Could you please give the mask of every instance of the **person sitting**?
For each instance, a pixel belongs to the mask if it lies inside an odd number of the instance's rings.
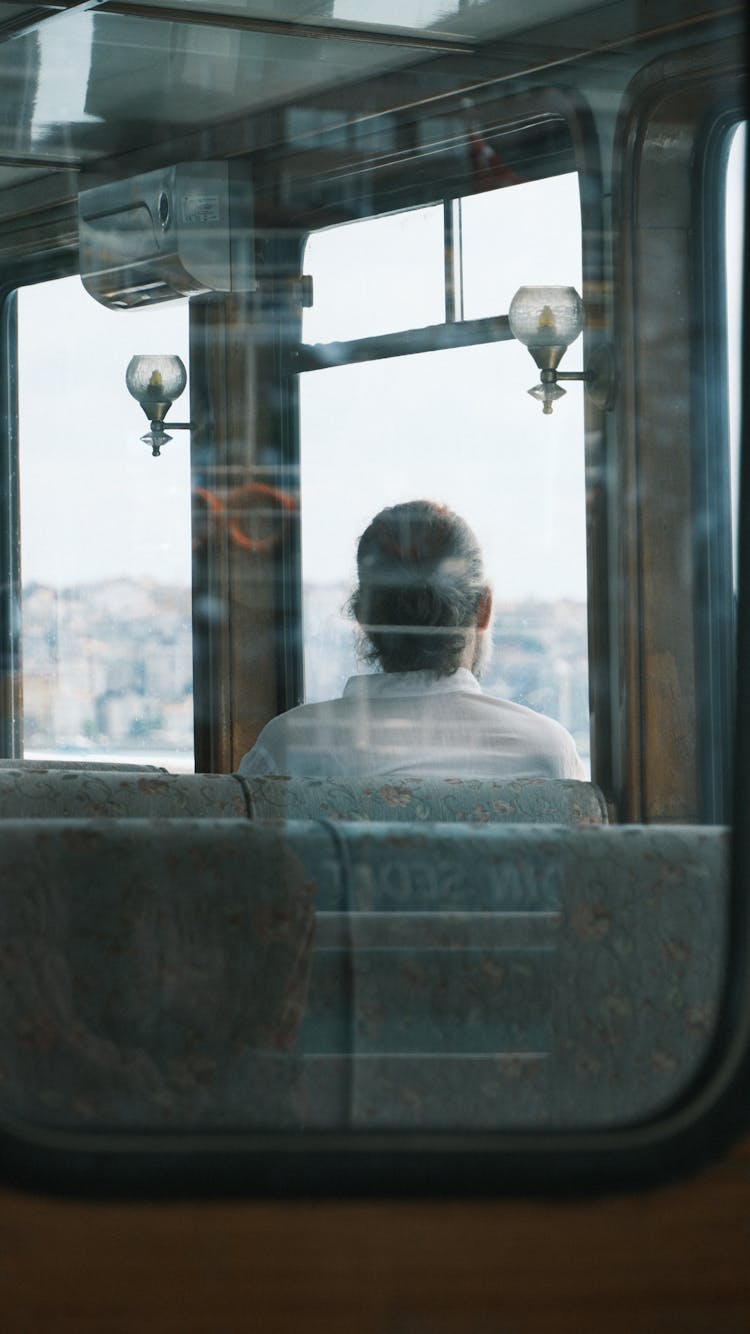
[[[384,508],[372,521],[360,539],[357,552],[358,584],[349,605],[362,633],[362,656],[381,670],[349,678],[341,698],[299,706],[269,721],[240,764],[239,773],[251,776],[264,774],[374,777],[397,775],[454,778],[490,778],[543,777],[585,779],[585,774],[572,737],[561,724],[520,704],[484,695],[478,680],[488,657],[492,601],[478,541],[465,520],[447,508],[425,499]]]

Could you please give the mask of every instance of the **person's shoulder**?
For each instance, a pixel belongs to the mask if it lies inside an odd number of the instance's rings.
[[[547,715],[520,703],[487,693],[483,691],[471,697],[477,701],[478,706],[507,714],[508,718],[513,718],[520,724],[525,723],[529,726],[565,730],[559,722]]]
[[[561,738],[570,738],[570,734],[561,722],[549,715],[525,705],[512,701],[498,701],[513,711],[515,717],[530,727],[540,731],[545,731],[551,735],[555,734]]]
[[[315,724],[338,715],[344,702],[341,698],[300,704],[272,718],[265,726],[259,736],[258,740],[267,742],[275,738],[285,736],[299,728],[304,728],[308,725]]]
[[[238,767],[238,773],[245,776],[260,776],[282,772],[286,770],[285,757],[290,736],[297,724],[296,716],[304,713],[312,706],[300,705],[270,719],[261,730],[253,746],[242,758]]]
[[[566,776],[583,778],[583,771],[574,738],[564,725],[555,719],[519,703],[483,694],[475,697],[484,702],[488,710],[499,712],[520,738],[527,738],[530,743],[542,747],[549,753],[562,759]]]
[[[324,742],[329,764],[339,736],[339,725],[344,721],[349,708],[341,698],[301,704],[273,718],[263,727],[252,749],[243,756],[238,770],[240,774],[248,776],[277,773],[317,772],[317,764],[313,762],[311,770],[307,768],[313,755],[317,755]]]
[[[260,733],[256,744],[262,743],[268,745],[274,741],[285,736],[299,728],[322,721],[339,713],[344,702],[341,698],[329,700],[303,703],[275,716],[267,722]]]

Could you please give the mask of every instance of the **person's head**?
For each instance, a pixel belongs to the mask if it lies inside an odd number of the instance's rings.
[[[478,673],[485,660],[489,636],[483,634],[490,622],[492,599],[484,574],[482,556],[476,537],[465,521],[446,507],[425,499],[388,507],[376,515],[360,539],[357,552],[358,584],[351,600],[351,609],[365,637],[364,657],[389,672],[426,670],[448,676],[464,665]]]

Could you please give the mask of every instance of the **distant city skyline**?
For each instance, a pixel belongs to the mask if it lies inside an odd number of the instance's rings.
[[[25,754],[149,755],[153,761],[188,768],[193,744],[192,681],[192,632],[189,591],[152,580],[120,577],[60,588],[37,582],[27,586],[24,607],[24,746]],[[491,631],[494,648],[482,683],[489,693],[512,699],[559,719],[573,733],[584,764],[589,754],[587,619],[584,601],[546,603],[533,600],[500,605]],[[304,655],[306,700],[336,697],[351,674],[366,670],[357,658],[354,625],[342,612],[348,590],[343,584],[304,586]]]

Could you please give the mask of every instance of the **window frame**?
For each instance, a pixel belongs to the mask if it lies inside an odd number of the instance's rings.
[[[695,456],[696,508],[703,507],[708,521],[696,526],[696,558],[699,568],[696,662],[699,733],[698,767],[703,820],[727,823],[731,817],[732,785],[732,754],[734,749],[736,636],[732,536],[732,504],[729,423],[729,373],[726,287],[727,281],[725,232],[727,164],[732,135],[747,114],[735,95],[722,99],[713,109],[704,134],[695,147],[704,182],[695,233],[693,276],[695,342],[693,384],[696,423]]]
[[[570,148],[565,153],[559,142],[551,159],[559,170],[548,171],[541,156],[529,160],[530,179],[537,180],[574,170],[578,176],[582,237],[603,236],[603,183],[595,119],[583,96],[569,87],[546,88],[501,97],[494,90],[472,108],[473,127],[491,145],[507,134],[522,144],[526,133],[532,146],[546,125],[561,125]],[[606,471],[607,413],[586,396],[584,421],[586,478],[587,622],[592,776],[610,800],[613,790],[613,702],[610,671],[610,627],[607,609],[609,499]],[[421,119],[414,108],[403,114],[400,145],[409,130],[417,145],[408,151],[403,147],[387,167],[379,156],[371,173],[380,191],[367,212],[338,220],[349,221],[431,204],[443,204],[481,192],[481,187],[470,188],[465,172],[446,179],[438,175],[434,160],[444,145],[445,117],[448,112],[467,120],[460,98],[447,98],[437,114],[429,106]],[[301,343],[295,351],[296,371],[303,372],[326,366],[335,348],[336,365],[512,338],[506,313],[495,316],[477,320],[447,319],[439,325],[318,345]],[[582,245],[582,294],[586,315],[582,354],[585,365],[594,349],[610,341],[606,303],[603,245]],[[361,171],[356,162],[340,164],[339,175]],[[422,176],[413,163],[422,153],[429,166]],[[455,141],[467,146],[470,132],[467,126]],[[519,151],[510,166],[527,163]],[[301,701],[288,699],[280,706],[288,708]],[[297,459],[299,463],[299,427],[297,423]],[[312,227],[305,233],[305,242],[314,231]],[[387,169],[386,184],[380,180]]]
[[[453,195],[428,206],[441,214],[443,261],[439,271],[436,265],[430,272],[436,284],[443,283],[441,303],[446,311],[443,322],[373,334],[360,334],[324,342],[302,342],[298,354],[298,369],[301,374],[379,361],[391,361],[401,357],[417,357],[429,353],[515,341],[507,314],[497,312],[490,315],[466,317],[457,314],[451,260],[453,248]],[[579,511],[576,515],[576,532],[582,537],[585,520],[585,482],[582,468],[580,493],[576,492]],[[581,669],[583,694],[588,702],[588,643],[583,640],[581,658],[586,663]],[[591,571],[586,569],[587,584],[575,598],[589,620],[588,580]],[[569,438],[580,445],[582,459],[585,449],[583,414],[581,410],[581,430]],[[521,396],[527,382],[507,386],[502,392]],[[571,160],[569,174],[575,174],[579,209],[581,200],[580,176]],[[581,748],[581,755],[587,762],[590,743],[589,720],[586,716],[586,752]],[[373,220],[368,218],[340,224],[344,229],[348,226],[356,227]],[[396,219],[408,216],[410,210],[405,208],[387,216]],[[492,196],[497,192],[488,186],[486,190],[476,191],[467,198],[480,194]],[[522,704],[530,702],[522,695],[513,693],[508,697]],[[357,256],[367,263],[367,250],[361,244]],[[555,176],[535,177],[533,182],[557,180]],[[515,189],[525,182],[507,181],[508,187]],[[529,359],[529,378],[534,379],[534,368]],[[461,379],[455,381],[456,394],[461,391]],[[443,367],[443,374],[449,374],[450,360]],[[582,228],[578,253],[582,256]],[[582,386],[578,386],[573,393],[582,395]],[[586,566],[590,565],[587,543]],[[350,670],[357,670],[353,658]],[[321,234],[312,232],[307,239]],[[458,202],[468,197],[460,194]],[[576,227],[571,217],[571,231]],[[537,595],[528,595],[531,602]],[[416,210],[427,206],[417,204]],[[491,682],[484,687],[492,690]],[[546,422],[540,428],[544,434]],[[339,228],[330,228],[334,234]]]
[[[722,150],[730,123],[738,119],[742,101],[741,57],[729,44],[720,43],[646,68],[634,80],[618,136],[624,169],[615,214],[626,220],[616,240],[622,281],[616,313],[622,372],[615,414],[618,446],[613,458],[618,506],[613,522],[615,560],[610,586],[623,591],[613,603],[613,642],[618,644],[621,760],[613,794],[621,820],[722,822],[730,816],[734,667],[729,496],[723,263]],[[671,264],[677,314],[666,337],[648,335],[669,359],[671,395],[652,372],[646,330],[658,329],[663,307],[664,272]],[[672,749],[662,749],[666,702],[653,688],[667,656],[675,673]],[[686,447],[683,455],[660,458],[660,431],[676,433],[667,416],[678,401]],[[716,411],[726,440],[726,459],[716,453]],[[677,592],[689,552],[689,594],[680,600]],[[676,512],[666,499],[678,486],[683,503]],[[669,154],[668,178],[663,164],[665,146]]]

